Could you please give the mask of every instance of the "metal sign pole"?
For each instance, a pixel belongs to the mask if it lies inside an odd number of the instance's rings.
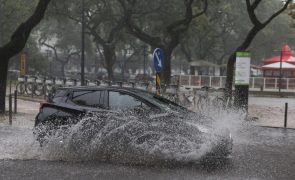
[[[27,69],[26,54],[27,53],[22,53],[21,55],[20,62],[21,60],[20,65],[20,75],[22,76],[26,75],[27,71],[26,73]]]
[[[156,73],[156,95],[159,96],[161,95],[161,78],[160,74],[163,67],[164,59],[164,51],[162,49],[158,48],[157,47],[154,51],[153,55],[154,65]]]
[[[81,86],[84,86],[85,84],[85,0],[82,0],[82,24],[81,41]]]
[[[282,51],[280,51],[280,68],[279,81],[279,92],[281,96],[281,90],[282,82],[281,84],[282,80]]]
[[[156,95],[159,96],[161,95],[161,78],[160,73],[156,73]]]

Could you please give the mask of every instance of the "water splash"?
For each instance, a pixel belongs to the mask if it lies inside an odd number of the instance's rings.
[[[0,140],[2,150],[6,149],[0,159],[30,159],[53,160],[76,161],[94,160],[120,163],[143,164],[155,164],[163,162],[175,161],[184,163],[193,162],[198,160],[211,150],[213,146],[220,140],[219,138],[225,129],[229,129],[233,132],[239,130],[241,126],[240,114],[226,111],[218,114],[212,112],[206,115],[190,113],[174,115],[149,117],[145,116],[139,116],[135,114],[126,112],[107,114],[96,114],[92,113],[85,116],[76,124],[69,126],[63,126],[58,129],[51,132],[50,136],[45,136],[46,142],[41,148],[33,135],[32,129],[10,129],[10,134],[5,141],[5,137]],[[1,134],[5,131],[0,127]]]
[[[100,114],[93,114],[83,117],[79,123],[62,130],[55,131],[54,135],[46,138],[48,142],[43,149],[43,157],[51,159],[74,160],[96,160],[126,163],[146,163],[158,161],[167,161],[171,160],[184,161],[191,161],[199,158],[207,152],[212,144],[213,138],[209,136],[209,133],[202,132],[195,124],[197,120],[193,119],[187,119],[188,116],[184,117],[166,116],[164,117],[150,118],[143,116],[137,116],[131,113],[121,113],[117,114],[109,114],[102,118]]]

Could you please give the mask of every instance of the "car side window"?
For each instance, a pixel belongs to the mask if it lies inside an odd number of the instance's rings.
[[[109,94],[109,108],[112,110],[116,110],[123,109],[121,110],[128,109],[133,109],[137,107],[146,108],[144,109],[149,109],[150,107],[145,104],[145,103],[134,97],[127,94],[121,93],[123,92],[110,91]]]
[[[95,107],[100,108],[106,108],[107,94],[107,92],[105,91],[101,91],[97,90],[99,91],[77,91],[73,92],[72,100],[75,104],[83,106]]]

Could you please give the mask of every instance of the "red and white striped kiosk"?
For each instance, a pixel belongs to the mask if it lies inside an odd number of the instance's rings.
[[[264,77],[279,77],[280,75],[280,69],[282,69],[282,77],[288,78],[295,77],[295,58],[293,55],[291,48],[290,48],[287,44],[283,46],[280,53],[280,56],[277,56],[266,59],[263,61],[264,65],[263,64],[262,69]]]

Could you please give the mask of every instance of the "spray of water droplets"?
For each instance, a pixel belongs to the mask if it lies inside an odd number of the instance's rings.
[[[1,133],[7,132],[7,136],[0,139],[2,155],[1,159],[29,159],[52,160],[77,161],[93,160],[120,163],[143,164],[153,164],[163,162],[175,161],[184,163],[196,161],[206,155],[220,140],[226,130],[230,130],[234,139],[236,133],[242,129],[244,116],[242,113],[216,110],[212,109],[202,113],[169,114],[164,116],[144,116],[126,112],[121,112],[106,114],[99,114],[91,113],[81,117],[77,124],[62,126],[57,129],[52,130],[44,137],[44,141],[41,148],[31,129],[20,129],[8,127],[1,127]]]

